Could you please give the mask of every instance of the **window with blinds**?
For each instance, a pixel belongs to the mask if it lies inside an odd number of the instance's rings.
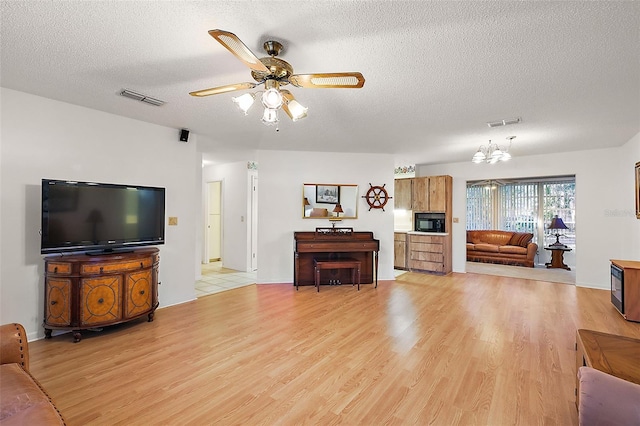
[[[469,182],[467,186],[467,230],[484,229],[492,229],[521,232],[531,232],[534,236],[533,241],[540,246],[547,245],[555,240],[554,233],[546,229],[554,215],[558,215],[562,219],[569,229],[562,231],[562,242],[570,247],[575,248],[575,176],[540,179],[530,179],[515,181],[495,181]]]

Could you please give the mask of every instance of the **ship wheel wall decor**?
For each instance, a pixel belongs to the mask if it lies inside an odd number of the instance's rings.
[[[365,199],[369,206],[369,212],[372,208],[375,209],[382,209],[384,212],[384,208],[391,196],[389,196],[384,184],[381,186],[374,186],[369,183],[370,187],[366,194],[361,197]]]

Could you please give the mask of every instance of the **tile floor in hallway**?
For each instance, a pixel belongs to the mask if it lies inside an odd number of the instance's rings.
[[[256,272],[242,272],[222,267],[222,261],[217,261],[202,265],[202,276],[200,280],[196,282],[195,287],[197,297],[205,296],[211,294],[217,293],[235,288],[256,284]]]

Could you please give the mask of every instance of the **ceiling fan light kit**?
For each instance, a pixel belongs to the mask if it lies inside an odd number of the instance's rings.
[[[191,96],[202,97],[239,90],[253,89],[259,84],[265,84],[265,90],[254,93],[248,93],[231,99],[246,116],[257,95],[261,95],[261,101],[264,108],[262,122],[267,125],[273,125],[278,123],[278,110],[282,109],[294,122],[307,116],[308,108],[297,102],[291,92],[280,88],[288,84],[302,88],[359,88],[363,87],[365,80],[360,72],[301,74],[294,74],[292,66],[287,62],[276,57],[281,51],[283,47],[281,43],[271,40],[264,43],[263,48],[270,56],[258,59],[251,51],[235,34],[222,30],[210,30],[209,34],[251,69],[251,74],[256,83],[247,82],[228,85],[190,92]]]
[[[278,88],[277,81],[272,80],[268,80],[265,84],[267,87],[272,86],[261,95],[262,103],[265,108],[276,109],[281,108],[283,101],[283,97]],[[272,84],[266,84],[270,82]]]
[[[274,125],[278,123],[278,117],[277,110],[275,109],[265,108],[264,111],[263,116],[261,121],[265,124],[268,125]]]
[[[237,97],[233,97],[232,100],[240,110],[244,112],[244,116],[248,114],[248,111],[253,104],[255,100],[255,93],[246,93]]]
[[[285,111],[291,118],[294,122],[302,118],[305,118],[307,115],[308,108],[304,107],[300,104],[294,99],[294,100],[289,101],[282,106]]]

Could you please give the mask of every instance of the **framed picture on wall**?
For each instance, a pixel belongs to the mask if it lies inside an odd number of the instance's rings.
[[[316,203],[335,204],[339,204],[340,192],[340,187],[337,185],[317,185],[316,190]]]
[[[639,220],[640,218],[640,162],[635,163],[635,191],[636,211],[636,216]]]

